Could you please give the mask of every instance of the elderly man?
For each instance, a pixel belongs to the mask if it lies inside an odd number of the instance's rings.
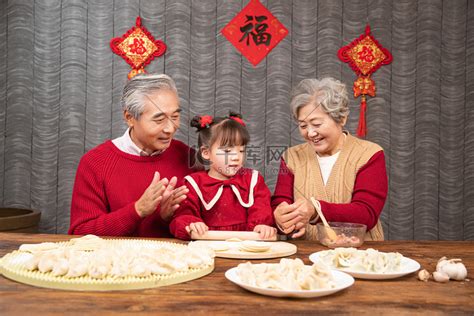
[[[174,212],[185,198],[188,191],[185,186],[175,188],[176,182],[193,171],[194,152],[185,144],[173,138],[180,124],[180,108],[178,95],[174,81],[166,75],[140,75],[129,81],[124,88],[121,103],[128,128],[123,136],[106,142],[92,149],[83,156],[78,166],[73,193],[71,208],[70,234],[91,234],[113,236],[168,237],[169,233],[168,224]]]

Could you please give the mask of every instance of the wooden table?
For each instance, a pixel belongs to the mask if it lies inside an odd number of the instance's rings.
[[[415,273],[398,279],[378,281],[358,280],[350,288],[326,297],[304,299],[276,298],[258,295],[247,291],[228,281],[224,276],[225,271],[244,261],[239,260],[216,258],[215,269],[211,274],[200,279],[175,285],[145,290],[104,292],[80,292],[44,289],[22,284],[0,277],[0,315],[16,314],[20,315],[69,314],[156,313],[163,314],[180,313],[214,314],[317,314],[321,313],[356,314],[364,313],[379,314],[474,314],[474,281],[453,281],[443,284],[432,281],[426,283],[418,280]],[[367,242],[362,248],[372,247],[381,251],[397,251],[419,262],[423,268],[433,271],[438,259],[443,256],[462,258],[468,270],[468,278],[474,277],[474,242],[386,241],[384,242]],[[59,235],[0,233],[0,257],[16,249],[23,243],[33,243],[68,240],[71,236]],[[310,264],[308,257],[311,253],[325,249],[316,242],[302,241],[293,241],[299,248],[295,256]],[[280,259],[272,259],[264,262],[275,262]]]

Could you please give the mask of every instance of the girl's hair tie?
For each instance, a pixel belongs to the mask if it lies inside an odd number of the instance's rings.
[[[231,113],[230,112],[229,119],[231,119],[237,122],[243,126],[245,127],[246,125],[242,118],[239,114]]]
[[[205,116],[200,116],[200,121],[199,119],[200,127],[203,128],[209,128],[213,122],[213,117],[209,115],[203,115]]]

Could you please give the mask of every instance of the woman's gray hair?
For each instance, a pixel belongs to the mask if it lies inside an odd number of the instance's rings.
[[[332,117],[333,120],[338,123],[342,122],[344,118],[348,116],[349,112],[348,101],[348,94],[345,84],[341,83],[340,81],[330,77],[327,77],[320,80],[316,79],[304,79],[293,89],[292,93],[290,106],[294,117],[297,118],[299,109],[309,104],[313,104],[315,106],[321,106],[325,113]]]
[[[145,97],[158,90],[170,90],[178,94],[174,80],[170,77],[164,74],[141,74],[134,77],[126,83],[125,87],[124,87],[121,99],[121,105],[123,110],[127,110],[135,119],[139,119],[144,110],[145,102]]]

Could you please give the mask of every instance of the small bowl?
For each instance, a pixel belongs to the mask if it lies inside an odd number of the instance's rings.
[[[357,247],[361,246],[364,242],[367,227],[363,224],[340,222],[329,222],[330,226],[337,236],[336,240],[332,240],[328,235],[327,230],[323,223],[317,223],[317,231],[318,239],[322,245],[326,246],[330,248],[345,247]]]

